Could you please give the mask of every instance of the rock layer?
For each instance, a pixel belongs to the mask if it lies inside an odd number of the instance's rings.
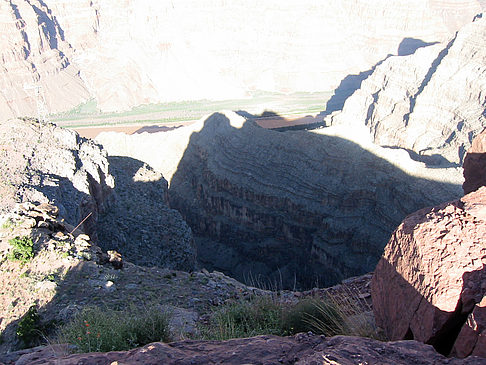
[[[81,228],[92,236],[96,237],[96,222],[99,212],[104,210],[109,200],[111,190],[114,186],[113,178],[108,171],[108,163],[106,153],[95,143],[80,137],[77,133],[51,125],[32,120],[15,120],[0,122],[0,145],[2,157],[0,168],[0,212],[11,211],[17,202],[31,201],[36,202],[53,203],[59,206],[61,215],[71,224],[75,226],[88,216]]]
[[[332,91],[348,74],[356,74],[370,69],[389,54],[409,53],[421,45],[445,40],[482,10],[480,0],[403,0],[395,1],[335,0],[322,3],[311,0],[232,1],[214,0],[181,0],[176,2],[89,0],[12,0],[0,6],[0,17],[5,36],[1,44],[4,69],[1,73],[3,99],[0,105],[2,118],[36,114],[36,96],[22,89],[25,82],[41,87],[49,112],[69,109],[91,97],[102,111],[125,110],[137,105],[178,100],[245,98],[250,90],[286,92]]]
[[[456,185],[414,177],[398,168],[399,160],[388,161],[343,138],[308,132],[278,132],[266,130],[233,113],[221,114],[217,113],[194,125],[169,132],[128,136],[114,133],[101,134],[98,139],[111,155],[127,155],[150,164],[163,173],[170,182],[169,193],[171,207],[180,211],[197,237],[199,259],[207,266],[228,273],[241,280],[270,280],[278,285],[304,287],[333,284],[346,277],[366,273],[373,269],[390,234],[404,216],[417,209],[460,195],[460,188]]]
[[[381,146],[400,147],[409,150],[412,157],[432,165],[449,164],[462,165],[465,152],[470,146],[473,138],[486,127],[486,100],[484,92],[486,88],[486,19],[479,19],[465,26],[448,42],[423,48],[411,55],[390,57],[375,69],[372,75],[361,84],[361,89],[357,90],[345,103],[342,111],[329,118],[330,123],[350,126],[365,125],[374,141]]]
[[[484,298],[486,294],[486,244],[486,187],[482,187],[478,191],[471,193],[459,200],[443,204],[431,209],[423,209],[407,217],[393,234],[375,271],[372,282],[373,309],[375,314],[377,325],[383,328],[390,339],[413,339],[431,344],[442,353],[448,354],[454,345],[456,355],[466,356],[472,353],[484,355],[483,347],[484,339]]]

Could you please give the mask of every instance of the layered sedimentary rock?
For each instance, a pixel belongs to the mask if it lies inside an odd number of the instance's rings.
[[[486,323],[484,314],[486,273],[486,186],[456,201],[421,210],[407,217],[393,234],[375,271],[372,281],[372,291],[373,307],[377,324],[383,328],[390,339],[413,339],[431,344],[440,352],[447,355],[452,351],[453,355],[464,357],[472,354],[485,356],[484,345]]]
[[[79,73],[79,68],[71,63],[69,57],[71,50],[64,38],[63,31],[48,7],[43,1],[37,0],[28,1],[22,0],[3,1],[0,5],[0,27],[1,31],[0,44],[0,58],[2,67],[0,69],[0,120],[22,116],[34,116],[41,115],[51,112],[58,112],[76,106],[89,98],[89,93]]]
[[[463,27],[449,42],[421,48],[411,55],[390,57],[375,69],[372,75],[362,83],[361,88],[348,98],[342,111],[329,119],[330,123],[351,126],[366,125],[375,143],[384,146],[398,146],[409,150],[413,158],[435,165],[450,163],[458,165],[462,164],[465,153],[471,144],[473,137],[482,131],[486,125],[486,49],[484,45],[486,41],[486,19],[481,18]]]
[[[465,194],[469,193],[476,190],[480,187],[486,185],[486,129],[474,139],[471,147],[466,154],[463,165],[464,173],[463,171],[464,177],[463,189]]]
[[[225,99],[245,96],[250,91],[258,90],[284,92],[313,91],[331,91],[348,75],[369,70],[389,54],[409,54],[419,46],[445,40],[482,10],[482,0],[419,0],[375,1],[355,0],[318,2],[314,0],[235,1],[215,0],[149,1],[77,0],[13,0],[0,6],[0,16],[3,20],[2,56],[8,69],[1,73],[3,99],[0,108],[2,118],[35,113],[36,99],[21,88],[24,82],[42,87],[48,110],[52,112],[70,108],[92,96],[103,111],[124,110],[140,104],[179,100],[204,99]]]
[[[80,137],[77,133],[60,128],[52,124],[47,124],[32,120],[16,120],[0,122],[0,152],[2,156],[0,167],[0,212],[5,212],[11,210],[17,202],[31,201],[45,203],[54,203],[59,206],[61,216],[74,226],[81,222],[84,218],[89,217],[83,224],[83,229],[92,236],[96,236],[96,221],[99,212],[105,209],[114,184],[113,178],[109,173],[106,153],[95,143]]]
[[[199,258],[204,264],[243,279],[271,278],[287,287],[294,285],[303,287],[332,284],[343,278],[364,273],[373,269],[391,232],[406,215],[419,208],[458,196],[461,192],[460,185],[436,180],[429,176],[417,177],[412,170],[404,171],[396,166],[414,163],[404,151],[386,159],[376,154],[388,152],[380,148],[363,147],[341,137],[303,131],[281,133],[264,129],[234,113],[217,113],[192,126],[162,133],[131,135],[112,133],[101,134],[98,139],[111,155],[127,155],[150,164],[165,175],[170,182],[169,193],[171,207],[180,211],[197,236]]]

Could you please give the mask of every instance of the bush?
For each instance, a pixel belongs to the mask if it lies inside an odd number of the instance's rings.
[[[166,342],[170,340],[170,332],[169,327],[168,314],[155,307],[148,308],[141,311],[133,308],[123,311],[116,311],[94,307],[87,307],[75,316],[73,321],[60,328],[58,335],[59,342],[74,344],[78,347],[79,352],[103,352],[127,350],[154,342],[162,341]]]
[[[29,346],[37,340],[41,334],[40,323],[40,319],[37,311],[37,307],[34,305],[29,308],[29,309],[20,321],[19,321],[16,333],[18,337],[22,340],[25,346]]]
[[[7,256],[9,260],[15,261],[19,261],[24,264],[31,260],[34,256],[34,251],[32,238],[25,236],[21,237],[16,237],[9,240],[9,242],[13,249]]]
[[[320,299],[313,298],[309,299],[305,299],[290,307],[283,309],[282,328],[284,333],[290,335],[302,332],[314,332],[312,333],[328,336],[347,333],[346,319],[335,304],[331,301],[326,299]]]
[[[270,334],[281,335],[281,314],[282,308],[280,304],[267,297],[261,297],[255,298],[249,301],[240,301],[226,305],[213,313],[209,324],[200,328],[202,337],[206,339],[223,340],[234,338],[248,337],[266,334]]]
[[[269,297],[257,297],[247,301],[243,300],[223,306],[212,314],[208,324],[200,328],[201,334],[204,339],[222,340],[268,334],[284,336],[291,335],[302,332],[311,332],[328,336],[341,335],[353,335],[370,337],[379,339],[374,326],[363,311],[356,298],[349,292],[350,297],[343,299],[336,300],[330,297],[304,299],[295,304],[285,304]]]

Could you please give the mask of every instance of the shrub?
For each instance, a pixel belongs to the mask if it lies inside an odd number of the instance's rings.
[[[37,311],[37,307],[34,305],[29,308],[29,309],[20,321],[19,321],[16,333],[18,337],[22,340],[25,346],[29,346],[37,340],[41,334],[40,323],[40,319]]]
[[[123,311],[116,311],[94,307],[87,307],[75,316],[73,321],[61,327],[58,334],[58,341],[73,344],[77,346],[79,352],[103,352],[123,350],[127,350],[153,342],[162,341],[166,342],[170,340],[170,332],[169,327],[168,314],[155,307],[148,308],[141,311],[133,308]]]
[[[12,247],[12,251],[7,256],[9,260],[15,261],[19,261],[23,264],[31,260],[34,256],[34,251],[32,238],[25,236],[21,237],[16,237],[8,241]]]
[[[282,329],[285,334],[295,334],[301,332],[306,332],[310,331],[316,334],[321,334],[327,336],[331,336],[339,334],[345,334],[348,332],[346,324],[346,319],[343,314],[333,302],[327,299],[310,298],[301,301],[294,305],[284,309],[282,321]]]
[[[281,335],[281,314],[282,308],[280,304],[267,297],[260,297],[247,301],[240,301],[226,305],[213,313],[211,317],[209,325],[200,328],[202,337],[206,339],[223,340],[234,338],[249,337],[258,335],[269,334]]]
[[[357,298],[350,292],[347,297],[337,299],[330,297],[304,299],[295,304],[285,304],[275,299],[268,297],[257,297],[247,301],[243,300],[223,306],[212,314],[208,324],[200,327],[201,336],[206,339],[222,340],[268,334],[284,336],[309,331],[327,336],[341,335],[352,335],[370,337],[380,339],[373,324],[367,316]]]

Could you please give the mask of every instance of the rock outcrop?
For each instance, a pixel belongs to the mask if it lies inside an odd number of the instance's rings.
[[[485,130],[473,140],[471,148],[468,151],[464,159],[463,168],[464,179],[463,188],[465,194],[469,194],[471,192],[476,190],[480,187],[486,185],[486,130]]]
[[[31,120],[16,119],[0,122],[0,152],[2,156],[0,167],[0,213],[12,210],[17,202],[28,201],[57,204],[61,214],[71,225],[75,226],[86,218],[81,228],[95,239],[96,229],[95,224],[99,213],[107,207],[114,183],[113,178],[109,173],[106,153],[94,142],[80,137],[77,133],[53,125]]]
[[[100,247],[106,250],[116,250],[133,263],[144,266],[154,266],[172,269],[190,271],[194,270],[196,266],[196,251],[192,232],[181,216],[179,212],[168,207],[168,185],[161,173],[155,171],[145,163],[128,157],[108,157],[110,172],[115,178],[114,200],[109,209],[100,215],[98,223],[98,240]]]
[[[463,357],[473,354],[484,356],[484,343],[486,322],[484,322],[484,300],[486,293],[486,186],[458,200],[435,207],[421,210],[407,217],[393,234],[375,271],[372,281],[373,308],[378,326],[382,327],[391,340],[412,339],[431,344],[440,352],[447,355],[453,350],[454,355]]]
[[[486,101],[484,93],[486,82],[486,20],[482,18],[463,27],[449,42],[429,46],[419,49],[413,55],[389,57],[361,84],[361,88],[348,98],[342,111],[329,117],[328,121],[334,125],[339,124],[354,128],[359,125],[366,126],[374,142],[382,146],[400,147],[408,150],[413,158],[434,165],[449,164],[462,165],[465,153],[470,146],[474,136],[480,133],[486,126]]]
[[[111,133],[101,134],[97,140],[102,143],[110,155],[124,155],[146,162],[162,173],[169,182],[170,207],[180,211],[195,234],[198,247],[198,258],[204,266],[228,273],[240,280],[269,281],[281,283],[286,287],[311,287],[315,285],[331,285],[347,277],[372,271],[391,232],[406,215],[422,207],[460,196],[460,185],[443,182],[430,175],[415,176],[413,171],[402,171],[398,166],[417,162],[397,153],[387,160],[377,155],[387,155],[387,150],[369,146],[370,150],[341,137],[326,135],[324,130],[314,133],[302,131],[281,133],[264,129],[234,113],[221,114],[217,113],[191,126],[164,133],[131,135]]]
[[[462,25],[472,20],[483,8],[482,0],[407,0],[394,1],[336,0],[318,3],[314,1],[272,0],[264,3],[239,0],[228,3],[219,0],[163,2],[132,0],[122,1],[12,0],[0,6],[0,17],[3,34],[8,36],[1,39],[2,57],[0,115],[4,118],[36,114],[36,100],[45,99],[45,107],[50,112],[68,109],[92,97],[102,111],[125,110],[137,105],[178,100],[221,99],[244,97],[251,90],[286,92],[331,91],[348,75],[369,70],[389,54],[407,54],[425,44],[444,41]],[[24,83],[42,88],[39,98],[34,90],[23,90]]]
[[[65,349],[57,347],[38,348],[30,353],[25,354],[17,360],[18,364],[43,365],[99,364],[185,364],[203,365],[210,364],[325,364],[341,365],[386,364],[406,365],[410,364],[425,365],[455,364],[474,365],[486,364],[485,359],[471,358],[463,360],[446,358],[436,353],[432,347],[413,341],[402,341],[385,343],[365,338],[338,336],[329,339],[311,334],[300,334],[292,337],[263,336],[225,341],[185,341],[166,344],[162,343],[154,343],[131,351],[102,353],[78,354],[67,356],[62,354]]]

